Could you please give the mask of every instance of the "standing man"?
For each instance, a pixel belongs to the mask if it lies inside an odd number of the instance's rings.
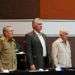
[[[12,26],[8,25],[10,26],[5,26],[3,29],[3,35],[0,39],[0,69],[1,71],[6,70],[13,71],[17,69],[17,65],[16,52],[16,47],[15,40],[13,38],[13,30]]]
[[[52,54],[55,66],[57,67],[57,66],[65,68],[72,67],[71,58],[71,53],[70,44],[68,38],[68,33],[64,28],[60,30],[59,33],[59,38],[55,41],[53,42],[52,47]]]
[[[27,48],[26,46],[27,59],[29,64],[29,66],[31,70],[42,69],[47,69],[45,68],[49,67],[49,56],[50,52],[49,51],[49,47],[47,46],[49,46],[47,42],[46,36],[42,33],[41,34],[42,26],[42,20],[40,18],[36,18],[32,21],[32,25],[33,31],[25,35],[27,36],[25,36],[26,44]]]

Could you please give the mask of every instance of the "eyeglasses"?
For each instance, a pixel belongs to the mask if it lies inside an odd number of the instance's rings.
[[[7,30],[4,32],[13,32],[15,30]]]

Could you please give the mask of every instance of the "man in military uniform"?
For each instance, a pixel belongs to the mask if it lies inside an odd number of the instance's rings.
[[[6,70],[13,71],[17,69],[17,64],[16,51],[16,47],[15,40],[13,38],[13,30],[12,26],[8,25],[10,26],[5,26],[3,29],[3,36],[1,36],[0,41],[0,69],[1,71]]]

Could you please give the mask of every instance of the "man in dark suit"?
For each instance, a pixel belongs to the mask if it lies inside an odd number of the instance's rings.
[[[41,34],[42,26],[42,20],[40,18],[36,18],[32,21],[32,25],[33,31],[27,34],[26,34],[25,38],[26,42],[26,46],[27,60],[29,64],[31,70],[41,69],[45,69],[49,67],[49,59],[51,59],[50,55],[49,44],[48,45],[46,37],[42,32]]]

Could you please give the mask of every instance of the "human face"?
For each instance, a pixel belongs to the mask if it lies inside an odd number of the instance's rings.
[[[42,28],[42,23],[34,23],[33,26],[33,30],[34,28],[37,32],[41,32]]]
[[[65,42],[68,38],[68,33],[66,32],[62,32],[61,37]]]
[[[12,38],[13,36],[13,28],[11,27],[7,27],[5,31],[4,32],[4,36],[7,38]]]

